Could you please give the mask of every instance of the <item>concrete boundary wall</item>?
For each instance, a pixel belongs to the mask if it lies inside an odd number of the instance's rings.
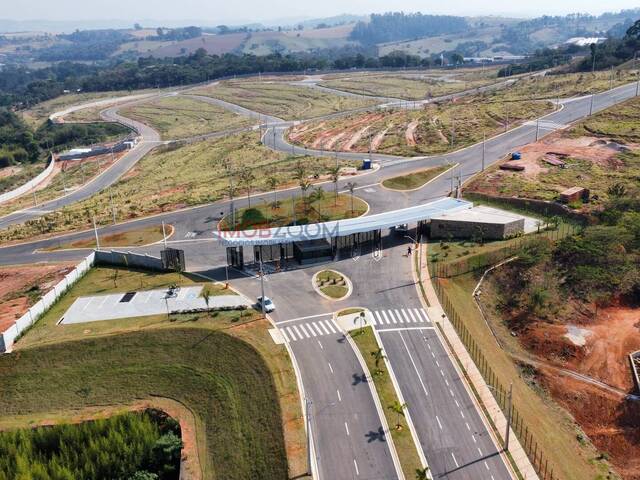
[[[38,175],[21,186],[11,191],[0,194],[0,204],[8,201],[18,197],[26,193],[37,186],[45,180],[53,171],[55,163],[54,157],[51,156],[48,166]]]
[[[9,352],[16,340],[23,332],[34,324],[62,295],[91,269],[95,261],[95,254],[91,253],[70,272],[37,302],[21,317],[10,327],[0,334],[0,352]]]
[[[161,259],[147,254],[140,254],[127,251],[125,252],[112,250],[108,251],[100,250],[95,250],[95,265],[109,265],[153,270],[158,271],[166,271],[166,270]]]
[[[160,258],[144,254],[138,254],[130,252],[106,251],[94,251],[83,260],[24,314],[10,327],[0,334],[0,353],[9,352],[16,340],[24,331],[30,327],[64,294],[95,265],[112,265],[162,271],[166,271]]]

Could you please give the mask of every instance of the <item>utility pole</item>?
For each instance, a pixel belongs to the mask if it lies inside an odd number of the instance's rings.
[[[162,221],[162,225],[163,241],[164,247],[166,251],[167,248],[167,240],[165,227],[165,223],[166,222]]]
[[[260,259],[259,263],[260,269],[261,293],[261,307],[263,318],[266,314],[265,307],[265,302],[264,281],[264,274],[263,270],[262,253],[262,249],[260,249]]]
[[[636,83],[636,91],[635,96],[638,96],[640,88],[640,71],[638,74],[638,79]]]
[[[312,468],[312,450],[311,445],[312,443],[311,438],[312,438],[310,413],[312,401],[305,397],[305,413],[307,424],[307,450],[308,472],[309,477],[313,475]]]
[[[509,119],[508,104],[505,104],[505,116],[506,114],[505,123],[505,132],[509,131],[508,130],[509,123]]]
[[[536,121],[536,142],[538,141],[539,137],[539,117]]]
[[[95,217],[94,215],[92,220],[93,222],[94,233],[96,242],[96,250],[98,250],[100,249],[99,238],[97,229],[96,224]]]
[[[589,116],[591,116],[593,112],[593,106],[594,98],[594,94],[592,93],[590,101]]]
[[[451,146],[454,147],[455,141],[455,118],[452,118],[452,127],[451,142]]]
[[[486,170],[485,169],[485,165],[486,148],[486,134],[487,133],[483,132],[482,155],[482,171]]]
[[[512,396],[512,390],[513,384],[511,381],[509,389],[508,401],[507,416],[507,422],[505,438],[505,451],[508,451],[509,449],[510,430],[511,424]]]
[[[610,69],[610,90],[613,89],[613,66],[611,66]]]
[[[113,221],[114,226],[116,223],[116,214],[115,207],[113,201],[112,189],[110,187],[109,189],[110,201],[112,213]]]

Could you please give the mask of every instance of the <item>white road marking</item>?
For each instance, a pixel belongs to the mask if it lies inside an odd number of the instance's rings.
[[[326,321],[324,322],[328,325],[329,331],[330,329],[332,333],[336,333],[336,331],[333,326],[331,322],[330,321]]]
[[[299,317],[278,322],[277,323],[277,324],[281,324],[293,322],[301,320],[328,316],[333,315],[330,313],[323,313],[325,314],[320,314],[307,316],[303,317]]]
[[[335,320],[331,319],[329,322],[335,327],[336,331],[340,332],[339,331],[341,330],[337,323],[336,324]]]
[[[434,327],[397,327],[395,328],[387,328],[376,330],[379,332],[377,333],[392,332],[408,331],[427,330],[433,330],[436,328]]]
[[[394,315],[393,314],[392,310],[388,310],[387,312],[393,323],[396,324],[398,323]]]
[[[280,331],[286,342],[289,343],[290,341],[284,329],[280,329]]]
[[[420,310],[420,312],[423,316],[425,321],[427,322],[431,321],[430,320],[426,312],[422,307]]]
[[[341,401],[341,395],[339,390],[337,390],[337,396],[340,403]]]
[[[443,428],[438,416],[436,415],[435,417],[439,426],[439,427],[442,431]]]
[[[471,431],[470,427],[468,423],[469,422],[465,422],[465,424],[468,430]]]
[[[449,390],[449,391],[452,397],[454,397],[455,396],[453,391],[450,389]]]
[[[404,323],[404,321],[403,317],[400,313],[398,309],[395,309],[394,311],[396,315],[397,316],[400,323]]]
[[[291,337],[291,340],[294,341],[298,340],[298,339],[295,334],[295,333],[292,329],[288,328],[287,328],[283,330],[286,330],[287,332],[289,337]]]
[[[319,327],[315,322],[311,322],[313,323],[311,324],[316,331],[317,331],[319,335],[323,335],[323,333],[321,329]]]
[[[431,347],[429,343],[427,343],[428,348],[431,350]]]
[[[435,362],[436,366],[440,367],[439,363],[436,359]]]
[[[319,345],[321,349],[325,349],[324,348],[319,340],[318,341],[318,345]]]
[[[474,443],[478,443],[477,442],[475,435],[472,435],[472,439]]]
[[[382,325],[383,323],[383,321],[379,312],[377,311],[375,312],[374,312],[376,317],[377,317],[378,322]]]
[[[464,411],[460,411],[460,413],[463,419],[464,417],[465,419],[465,416],[463,412]]]
[[[404,346],[407,353],[409,357],[415,371],[421,386],[426,396],[430,395],[429,394],[423,382],[416,365],[401,332],[399,334]]]
[[[444,378],[444,374],[441,368],[440,372],[442,377]]]
[[[477,447],[477,449],[479,453],[480,457],[481,456],[483,455],[481,450],[480,447]]]
[[[457,400],[454,400],[454,402],[455,402],[457,407],[459,408],[460,406]]]
[[[331,364],[328,362],[328,365],[331,372],[333,374],[334,372]]]
[[[356,473],[357,476],[359,476],[359,472],[357,463],[355,459],[353,460]]]
[[[346,431],[347,436],[350,436],[349,430],[347,422],[344,422],[344,424]]]
[[[420,315],[420,311],[421,309],[414,308],[415,313],[417,318],[419,322],[424,322],[424,320],[422,316]]]
[[[301,330],[304,334],[306,338],[310,338],[310,336],[305,327],[303,324],[300,324],[299,326]]]
[[[298,329],[297,326],[293,325],[290,328],[294,330],[297,335],[302,339],[304,338]]]
[[[487,462],[485,461],[484,463],[485,467],[487,470],[488,472],[490,469],[490,468]],[[492,476],[491,478],[493,478]]]
[[[330,334],[329,330],[326,327],[322,321],[321,321],[317,323],[319,323],[319,324],[325,332],[326,334]]]
[[[435,357],[435,355],[432,351],[431,354],[434,359]]]
[[[407,309],[408,313],[411,318],[413,323],[417,323],[416,317],[414,315],[411,309]]]
[[[456,458],[453,453],[452,451],[451,454],[451,455],[457,468],[459,468],[459,465]]]
[[[381,311],[382,316],[383,316],[386,323],[386,324],[390,324],[391,323],[388,318],[385,312],[386,311]]]

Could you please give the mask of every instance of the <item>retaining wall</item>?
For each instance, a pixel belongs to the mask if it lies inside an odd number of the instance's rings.
[[[21,186],[11,191],[0,194],[0,204],[18,197],[26,193],[37,186],[45,180],[52,172],[54,168],[55,162],[54,158],[52,156],[47,167],[38,175]]]
[[[9,328],[0,334],[0,352],[5,352],[9,351],[17,339],[24,331],[35,323],[40,317],[44,313],[74,284],[85,275],[88,270],[94,265],[95,257],[94,253],[91,253],[48,292]]]
[[[147,254],[141,254],[130,252],[95,250],[95,265],[111,265],[160,271],[166,271],[166,270],[161,259]]]

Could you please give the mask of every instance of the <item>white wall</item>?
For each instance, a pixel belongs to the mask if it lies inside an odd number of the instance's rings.
[[[52,172],[54,168],[55,163],[53,155],[50,160],[49,164],[45,170],[44,170],[38,175],[23,185],[11,191],[0,194],[0,203],[3,203],[7,201],[11,200],[28,192],[37,186],[45,180]]]

